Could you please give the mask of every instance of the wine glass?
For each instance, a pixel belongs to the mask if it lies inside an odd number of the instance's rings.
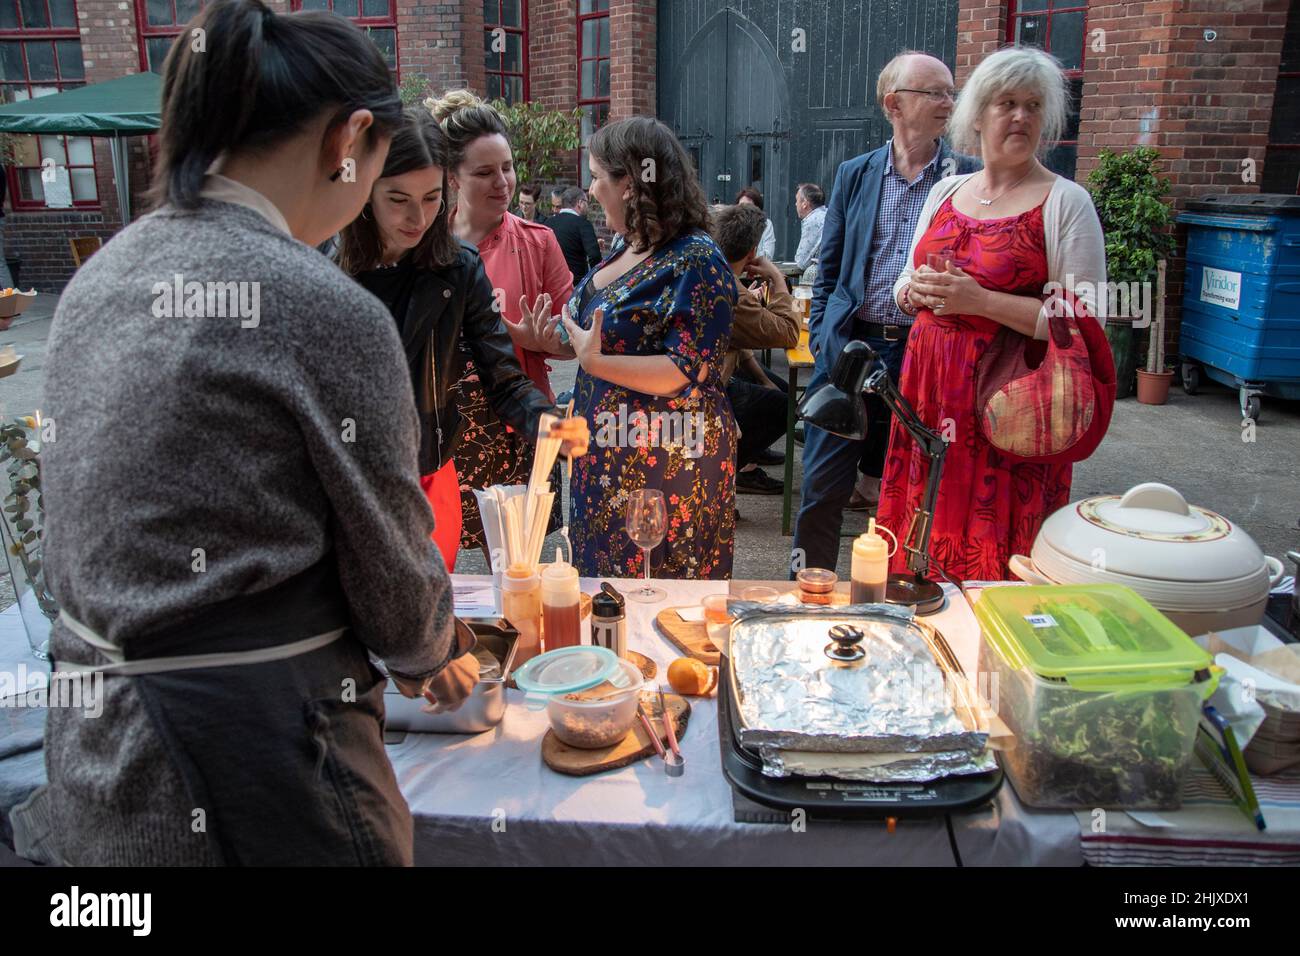
[[[665,500],[661,490],[639,489],[629,493],[625,516],[625,525],[629,538],[644,552],[645,582],[643,587],[627,594],[628,599],[641,603],[655,603],[665,599],[665,590],[650,585],[650,551],[662,542],[666,532],[667,516]]]

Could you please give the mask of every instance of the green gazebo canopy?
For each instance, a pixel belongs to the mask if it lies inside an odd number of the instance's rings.
[[[110,137],[118,198],[124,224],[130,221],[130,210],[127,165],[123,136],[153,134],[160,126],[161,77],[151,72],[144,72],[69,90],[64,92],[0,106],[0,131],[17,134],[103,136]]]

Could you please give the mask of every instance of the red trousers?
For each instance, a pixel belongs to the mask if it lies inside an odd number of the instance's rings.
[[[435,526],[432,537],[442,556],[448,572],[453,572],[459,547],[462,528],[461,498],[458,478],[453,461],[449,461],[436,472],[421,477],[420,482],[434,514]]]

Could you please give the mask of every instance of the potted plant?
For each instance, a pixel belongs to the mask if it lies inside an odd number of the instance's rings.
[[[43,499],[39,462],[40,442],[28,432],[39,432],[40,424],[36,418],[22,417],[0,426],[0,465],[6,466],[7,490],[3,502],[3,518],[0,522],[0,534],[20,613],[33,653],[38,659],[47,660],[49,634],[52,621],[60,607],[47,588],[42,566],[41,553],[44,525]]]
[[[1108,283],[1150,283],[1156,278],[1159,264],[1165,261],[1174,251],[1174,239],[1171,232],[1172,212],[1164,200],[1169,190],[1169,181],[1159,176],[1160,154],[1151,147],[1139,147],[1126,153],[1116,153],[1103,149],[1099,154],[1097,167],[1090,173],[1087,182],[1104,232]],[[1106,330],[1114,356],[1117,379],[1117,398],[1132,396],[1136,361],[1132,316],[1108,316]],[[1159,338],[1163,336],[1163,290],[1161,286],[1156,293],[1156,311],[1161,323]],[[1158,356],[1148,355],[1148,363],[1157,357],[1162,364],[1156,371],[1163,371],[1163,344],[1161,340]],[[1157,338],[1154,326],[1150,333]]]

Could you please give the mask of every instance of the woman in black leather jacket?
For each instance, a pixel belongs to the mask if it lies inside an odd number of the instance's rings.
[[[475,247],[456,240],[451,231],[445,194],[446,136],[428,111],[408,106],[404,124],[395,134],[382,172],[360,217],[341,232],[338,253],[339,265],[388,307],[396,322],[408,360],[421,428],[419,463],[422,484],[435,515],[434,539],[449,570],[454,570],[461,529],[460,491],[452,453],[463,428],[452,391],[460,370],[456,355],[462,338],[472,354],[489,401],[497,415],[513,429],[536,439],[541,415],[556,409],[520,368],[491,286]],[[564,439],[561,455],[585,455],[589,436],[586,420],[580,418],[559,422],[550,434]]]

